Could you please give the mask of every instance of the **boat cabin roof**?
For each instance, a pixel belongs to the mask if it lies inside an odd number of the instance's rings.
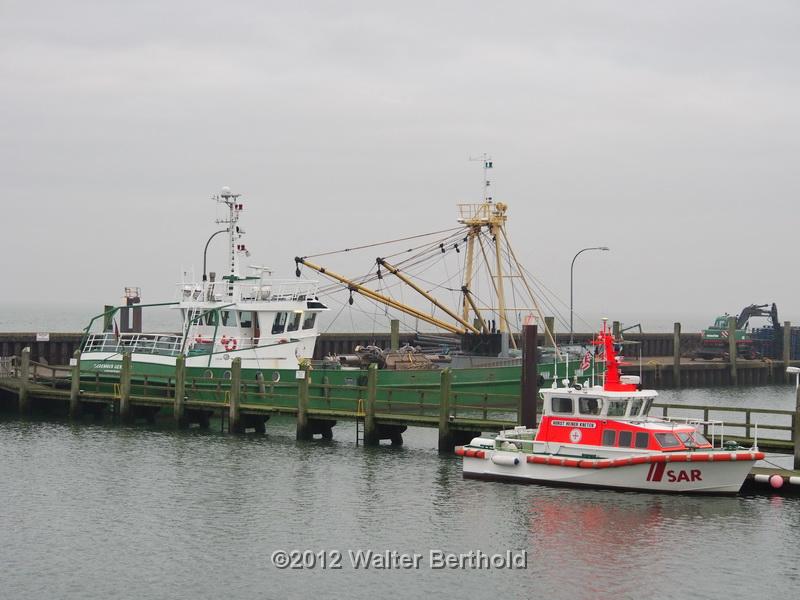
[[[599,386],[589,388],[553,388],[542,390],[544,401],[544,415],[558,417],[601,418],[639,420],[647,417],[652,404],[657,396],[657,392],[652,390],[608,391]]]

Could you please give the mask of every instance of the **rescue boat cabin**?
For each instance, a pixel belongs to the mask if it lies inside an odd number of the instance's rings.
[[[693,425],[649,417],[649,412],[657,395],[653,390],[606,391],[600,385],[592,388],[553,388],[541,391],[544,398],[544,413],[533,441],[548,444],[604,451],[614,454],[635,454],[648,451],[659,452],[684,451],[713,446]]]
[[[617,356],[613,336],[604,323],[603,328],[593,343],[606,361],[606,369],[602,386],[584,387],[579,384],[542,390],[544,401],[544,414],[534,439],[534,448],[538,450],[543,442],[547,449],[553,444],[576,450],[590,448],[602,454],[636,454],[644,452],[665,452],[710,449],[712,445],[693,425],[649,417],[649,412],[658,394],[655,390],[640,390],[640,377],[624,376],[620,374],[621,358]]]

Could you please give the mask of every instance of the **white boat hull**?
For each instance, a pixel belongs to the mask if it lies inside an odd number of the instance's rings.
[[[689,493],[736,494],[756,460],[763,454],[756,452],[714,452],[660,456],[646,455],[616,459],[584,460],[565,457],[533,455],[499,450],[474,450],[464,448],[459,452],[463,457],[463,474],[465,478],[500,480],[556,485],[635,490],[663,493]]]

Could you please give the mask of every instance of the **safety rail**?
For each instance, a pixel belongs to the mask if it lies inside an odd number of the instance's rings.
[[[303,301],[317,298],[319,285],[317,281],[288,279],[250,279],[232,282],[224,280],[220,281],[197,283],[179,283],[179,294],[181,301],[214,302],[226,301],[235,302],[266,302],[289,301]]]
[[[129,352],[133,353],[172,356],[178,355],[182,349],[183,339],[182,335],[166,333],[150,333],[146,334],[140,333],[124,333],[118,334],[109,332],[89,334],[82,349],[82,353],[95,352],[111,352],[116,353]]]
[[[748,441],[756,439],[754,432],[759,431],[758,438],[762,444],[768,444],[776,442],[785,444],[791,442],[791,435],[794,429],[795,411],[774,409],[718,406],[659,403],[653,405],[653,409],[661,408],[662,418],[670,420],[682,419],[690,422],[694,421],[700,424],[705,424],[703,432],[706,436],[709,430],[708,425],[713,422],[724,428],[728,438],[742,438]],[[744,421],[712,420],[710,417],[713,412],[744,414]],[[775,432],[788,432],[787,436],[774,438],[765,438],[760,435],[764,430]],[[677,411],[702,412],[702,417],[693,418],[689,415],[669,415],[670,410]],[[765,420],[754,421],[754,416],[775,417]],[[789,417],[789,424],[774,423],[769,421],[784,420]]]
[[[484,420],[492,420],[516,422],[519,405],[517,396],[508,394],[493,394],[482,392],[452,391],[450,404],[451,416],[455,418],[474,418],[478,415]]]

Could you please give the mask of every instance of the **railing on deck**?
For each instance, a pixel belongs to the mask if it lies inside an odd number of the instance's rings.
[[[663,404],[659,403],[653,405],[652,415],[654,410],[660,408],[664,418],[673,419],[677,418],[692,421],[696,421],[703,426],[705,436],[709,434],[709,423],[717,423],[724,427],[726,438],[749,442],[757,438],[759,443],[765,446],[783,446],[790,447],[792,443],[792,435],[795,425],[795,411],[759,408],[724,407],[716,406],[673,404]],[[741,416],[743,420],[711,419],[714,413],[730,414]],[[763,437],[763,431],[776,432],[782,437]],[[702,418],[694,417],[701,412]],[[788,432],[788,434],[781,435],[781,432]]]
[[[179,283],[181,301],[216,301],[229,300],[233,302],[266,302],[289,301],[303,301],[317,297],[318,282],[309,280],[283,279],[265,279],[261,280],[247,280],[234,282],[222,281],[195,283]],[[233,296],[227,295],[231,287]]]
[[[180,352],[183,341],[183,336],[174,334],[156,334],[128,333],[116,334],[108,332],[104,333],[89,334],[82,350],[83,353],[92,352],[112,352],[121,353],[125,351],[133,353],[175,356]]]

